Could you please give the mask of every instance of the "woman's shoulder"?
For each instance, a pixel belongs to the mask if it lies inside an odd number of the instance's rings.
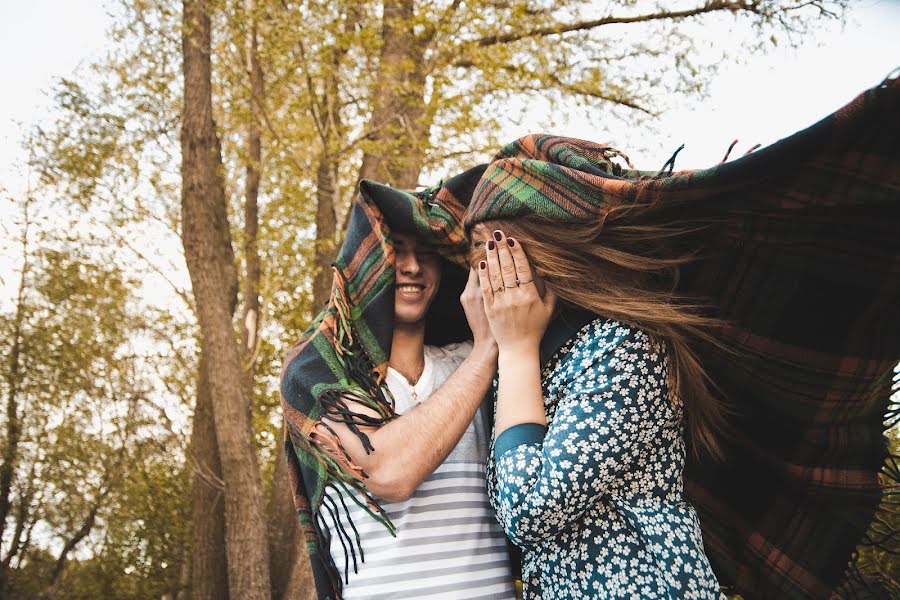
[[[606,347],[613,347],[623,344],[655,344],[656,341],[651,334],[636,326],[609,318],[597,317],[582,328],[576,336],[576,343],[587,346]]]
[[[566,358],[583,361],[589,358],[614,357],[637,353],[644,354],[664,354],[664,348],[654,336],[639,327],[608,318],[598,317],[585,325],[576,335]]]

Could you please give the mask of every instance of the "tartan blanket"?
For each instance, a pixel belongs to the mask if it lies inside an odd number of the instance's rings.
[[[281,403],[287,431],[285,447],[294,501],[302,527],[319,598],[340,599],[342,583],[363,558],[356,531],[337,530],[337,540],[333,540],[321,515],[346,510],[346,503],[361,497],[370,515],[393,531],[390,519],[365,489],[364,474],[349,458],[329,424],[339,422],[346,424],[371,452],[372,445],[360,426],[378,426],[396,417],[392,398],[382,385],[387,369],[393,333],[395,262],[391,231],[401,231],[429,239],[445,262],[440,286],[426,319],[426,344],[443,345],[472,337],[458,297],[465,285],[468,268],[466,261],[467,245],[462,223],[463,212],[484,169],[484,165],[469,170],[432,189],[412,194],[370,181],[363,181],[348,223],[345,240],[333,265],[333,288],[329,302],[286,357],[281,383]],[[378,411],[379,419],[351,411],[346,401],[355,401]],[[346,557],[339,569],[329,551],[330,544],[340,544]],[[343,460],[339,462],[312,441],[332,447]]]
[[[897,532],[887,523],[871,525],[877,508],[889,495],[879,476],[889,457],[884,431],[886,419],[896,421],[896,407],[889,409],[893,371],[900,357],[900,81],[888,79],[813,126],[764,149],[709,169],[654,174],[618,166],[612,148],[586,141],[542,135],[529,135],[503,148],[487,168],[466,215],[464,224],[535,214],[574,223],[604,218],[610,201],[667,203],[675,210],[689,210],[718,221],[703,258],[682,271],[678,291],[703,299],[727,324],[717,336],[736,353],[698,346],[699,357],[735,413],[730,419],[731,431],[723,440],[724,462],[687,460],[684,489],[699,513],[706,550],[720,583],[747,598],[821,598],[851,594],[848,572],[857,545],[864,542],[897,548]]]

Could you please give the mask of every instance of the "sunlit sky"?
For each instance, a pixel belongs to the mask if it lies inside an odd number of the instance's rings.
[[[710,166],[721,159],[731,139],[740,139],[735,156],[756,143],[767,145],[809,125],[844,105],[860,92],[879,83],[900,64],[900,0],[865,0],[854,3],[845,27],[831,26],[797,48],[782,46],[760,56],[747,56],[741,64],[724,64],[708,89],[707,98],[682,102],[663,115],[656,125],[660,134],[636,139],[625,124],[578,121],[561,125],[554,133],[616,143],[619,148],[628,151],[637,168],[650,169],[661,166],[679,144],[687,144],[676,165],[678,169]],[[89,62],[102,56],[109,43],[105,33],[110,21],[103,0],[1,0],[0,5],[0,49],[3,89],[0,95],[0,193],[7,197],[21,194],[24,185],[21,141],[24,133],[36,123],[47,120],[53,103],[47,92],[58,77],[86,77]],[[502,135],[511,139],[538,129],[546,109],[538,107],[523,123],[507,125]],[[7,294],[11,264],[0,261],[0,297]],[[720,46],[741,53],[736,41],[723,31]],[[2,226],[10,215],[0,215],[0,235],[10,235],[12,231]],[[10,202],[2,202],[0,210],[9,211]]]
[[[709,97],[669,111],[660,118],[659,129],[666,134],[654,142],[623,139],[623,131],[605,131],[600,124],[573,123],[557,132],[602,140],[613,136],[631,146],[650,147],[643,157],[648,164],[664,161],[675,147],[686,142],[686,147],[679,157],[679,168],[708,166],[720,160],[730,140],[740,138],[739,150],[757,143],[768,144],[814,122],[846,103],[861,91],[878,83],[900,64],[900,0],[865,0],[854,3],[844,30],[834,26],[795,49],[784,46],[766,54],[748,58],[745,64],[724,66],[709,89]],[[47,115],[52,102],[47,93],[56,78],[72,76],[77,68],[102,55],[109,42],[105,36],[109,20],[103,0],[5,0],[0,3],[0,51],[4,92],[0,96],[0,185],[15,193],[21,181],[16,164],[21,165],[20,141],[24,130]],[[511,137],[526,133],[539,122],[540,114],[518,126],[509,126]],[[722,38],[723,48],[734,42],[726,36]]]

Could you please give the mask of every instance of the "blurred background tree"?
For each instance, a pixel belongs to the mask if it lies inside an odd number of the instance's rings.
[[[310,576],[284,469],[278,387],[281,359],[330,293],[330,271],[357,182],[363,177],[414,189],[488,157],[501,143],[501,127],[532,102],[550,102],[549,125],[583,117],[651,122],[678,96],[701,95],[721,62],[739,58],[709,47],[708,29],[730,28],[755,41],[741,53],[764,52],[780,41],[802,42],[824,24],[845,19],[848,1],[771,0],[674,2],[546,0],[359,0],[185,0],[183,7],[163,0],[120,0],[110,7],[114,16],[109,54],[80,77],[58,81],[55,120],[35,127],[27,143],[34,186],[26,202],[8,201],[20,214],[21,291],[12,310],[1,313],[4,400],[0,502],[0,595],[25,598],[312,598]],[[881,568],[887,558],[865,555]]]

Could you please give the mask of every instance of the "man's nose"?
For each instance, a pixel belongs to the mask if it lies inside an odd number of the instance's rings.
[[[403,252],[397,254],[397,266],[399,271],[408,274],[418,274],[421,270],[421,266],[414,252]]]

